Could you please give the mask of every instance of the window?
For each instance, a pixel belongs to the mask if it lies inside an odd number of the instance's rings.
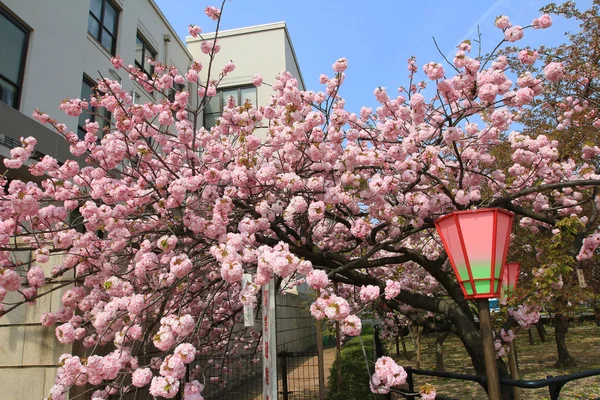
[[[104,127],[110,126],[109,122],[111,118],[111,113],[104,108],[97,109],[96,107],[90,107],[89,112],[84,112],[79,116],[78,127],[78,136],[80,139],[84,139],[86,132],[85,127],[87,118],[91,122],[98,122],[100,129],[98,133],[100,139],[102,136],[101,130],[102,131]],[[91,96],[99,94],[95,91],[96,82],[84,75],[83,80],[81,94],[81,99],[89,100]],[[94,115],[98,113],[101,115]]]
[[[15,19],[6,13],[0,7],[0,100],[12,107],[18,109],[19,107],[20,99],[29,35],[29,31]]]
[[[90,10],[88,20],[88,32],[101,43],[103,47],[107,49],[111,54],[116,55],[116,42],[119,10],[108,0],[91,0]]]
[[[154,66],[149,63],[148,60],[150,57],[153,61],[156,58],[157,52],[152,49],[148,44],[146,40],[138,33],[136,39],[136,46],[135,65],[141,70],[147,74],[150,79],[154,72]]]
[[[204,111],[204,128],[209,129],[215,125],[217,120],[221,115],[224,107],[227,103],[229,96],[233,97],[235,105],[243,105],[247,100],[254,105],[257,103],[256,86],[244,86],[246,87],[226,88],[218,91],[216,96],[208,102]]]

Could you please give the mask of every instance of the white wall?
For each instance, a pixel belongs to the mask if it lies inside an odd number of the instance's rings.
[[[278,73],[288,70],[296,77],[301,77],[295,58],[291,59],[292,52],[285,49],[289,46],[287,35],[287,30],[284,22],[274,23],[245,28],[222,31],[218,33],[218,40],[221,45],[221,50],[215,57],[211,71],[211,78],[215,79],[227,61],[232,60],[236,66],[235,70],[222,81],[220,87],[225,87],[251,84],[253,75],[257,73],[263,77],[265,83],[272,83]],[[202,53],[200,46],[202,38],[187,37],[186,41],[193,58],[203,63],[202,80],[206,81],[208,70],[208,56]],[[259,106],[265,106],[272,94],[272,90],[267,84],[257,88],[257,100]],[[204,40],[214,39],[214,32],[201,35]]]

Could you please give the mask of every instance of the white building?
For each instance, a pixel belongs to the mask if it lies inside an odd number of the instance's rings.
[[[225,77],[219,85],[218,95],[209,102],[204,113],[204,126],[212,126],[220,115],[228,97],[233,96],[237,104],[242,104],[247,99],[256,105],[263,106],[267,104],[272,94],[271,86],[266,85],[256,88],[252,83],[253,74],[259,73],[266,83],[272,83],[277,74],[284,71],[288,71],[298,80],[300,89],[305,90],[304,83],[299,66],[285,22],[279,22],[262,25],[222,31],[218,32],[218,41],[222,48],[215,56],[211,73],[211,79],[215,78],[224,64],[230,60],[236,65],[236,69]],[[207,57],[201,52],[201,44],[203,40],[214,40],[214,33],[202,34],[202,38],[186,37],[187,46],[194,59],[203,59]],[[206,81],[208,69],[206,64],[202,71],[202,80]]]
[[[206,56],[201,53],[199,39],[188,37],[186,46],[177,35],[153,0],[0,0],[0,173],[4,172],[3,158],[8,157],[10,149],[20,145],[20,137],[35,136],[38,142],[36,156],[50,155],[61,162],[73,157],[68,150],[68,144],[61,136],[31,118],[32,111],[37,108],[76,131],[88,114],[80,120],[66,115],[57,108],[64,98],[88,98],[95,80],[101,76],[121,81],[124,88],[132,93],[136,103],[162,100],[146,93],[140,85],[131,81],[124,70],[115,71],[109,60],[118,53],[126,64],[134,64],[151,74],[153,68],[144,60],[151,57],[160,62],[176,66],[182,73],[186,72],[194,59],[205,60]],[[40,315],[59,308],[61,296],[65,289],[61,288],[40,299],[36,306],[21,306],[0,319],[0,387],[2,399],[42,399],[53,384],[58,358],[62,353],[79,352],[78,348],[59,344],[54,335],[54,328],[40,326]],[[215,61],[216,73],[231,58],[238,68],[221,83],[219,95],[212,100],[205,114],[206,124],[212,125],[228,95],[233,95],[238,103],[248,99],[258,105],[266,105],[272,90],[266,85],[256,89],[251,82],[254,73],[260,73],[267,83],[272,81],[277,73],[288,70],[297,78],[303,90],[304,84],[285,22],[219,32],[219,38],[222,48]],[[296,305],[289,313],[284,309],[291,300],[285,300],[279,316],[281,322],[278,327],[284,344],[288,342],[294,351],[310,345],[306,338],[314,328],[311,319],[304,316]],[[10,177],[33,179],[24,167],[17,171],[9,171]],[[24,261],[29,261],[29,252],[22,252],[14,256]],[[48,268],[60,263],[60,256],[54,256]],[[207,34],[204,39],[215,37]]]

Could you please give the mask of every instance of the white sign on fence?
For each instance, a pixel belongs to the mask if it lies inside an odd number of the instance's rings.
[[[262,309],[263,351],[263,400],[277,400],[277,359],[275,302],[276,295],[275,290],[275,280],[271,279],[268,284],[263,286],[262,293]]]
[[[252,305],[243,305],[244,327],[253,327],[255,323],[254,309]],[[245,289],[246,285],[252,282],[252,274],[244,274],[242,280],[242,291]]]

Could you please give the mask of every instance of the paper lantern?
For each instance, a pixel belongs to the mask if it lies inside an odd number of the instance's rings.
[[[502,283],[503,288],[508,290],[512,292],[516,289],[520,270],[520,263],[512,262],[514,263],[507,263],[504,271]]]
[[[462,290],[466,299],[487,298],[499,297],[502,287],[502,282],[512,226],[514,214],[505,210],[493,208],[453,212],[435,221],[436,227]]]

